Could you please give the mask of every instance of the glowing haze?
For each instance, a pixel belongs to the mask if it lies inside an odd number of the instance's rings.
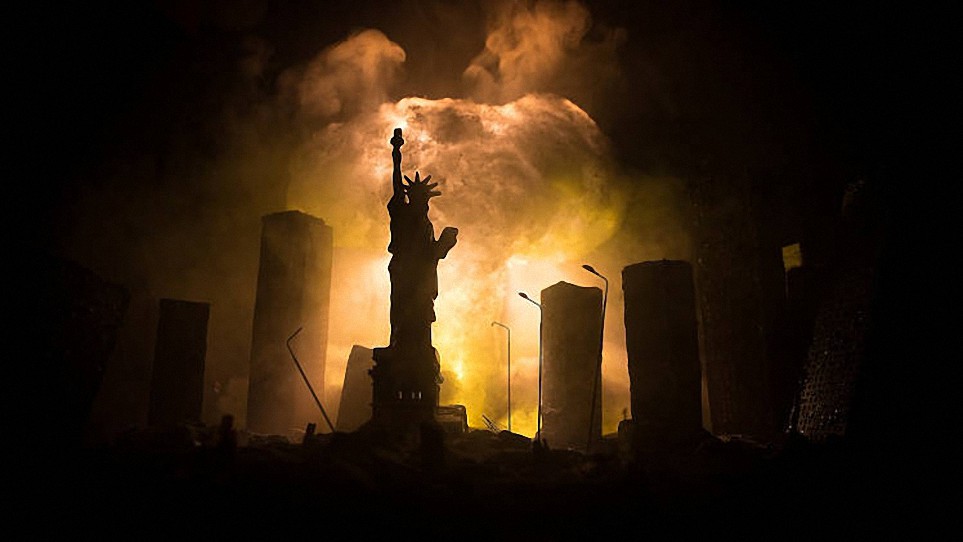
[[[390,134],[395,126],[405,129],[404,172],[434,175],[444,196],[432,200],[431,218],[437,230],[448,225],[460,227],[459,244],[439,266],[440,291],[433,339],[442,359],[442,402],[466,404],[472,425],[479,425],[483,414],[504,424],[507,418],[505,339],[503,330],[490,327],[494,319],[513,327],[513,431],[534,433],[536,397],[538,311],[515,294],[524,290],[537,299],[540,290],[560,280],[596,285],[599,281],[578,267],[585,258],[613,236],[623,220],[624,206],[604,136],[587,112],[565,97],[539,92],[572,57],[588,27],[588,13],[578,3],[550,3],[508,7],[496,13],[485,49],[464,72],[472,99],[408,97],[388,102],[386,90],[406,59],[404,50],[377,30],[364,30],[325,50],[301,74],[288,74],[288,96],[308,119],[320,122],[291,160],[288,205],[323,218],[335,228],[335,252],[328,363],[329,384],[339,386],[351,345],[382,346],[388,340],[387,201],[390,195]],[[611,432],[626,404],[608,405],[604,429]],[[608,341],[606,358],[624,359],[624,349]],[[624,374],[606,375],[616,387],[627,388]]]
[[[214,41],[196,40],[170,69],[175,75],[152,96],[127,132],[137,136],[117,142],[119,153],[98,166],[96,183],[83,183],[66,223],[63,253],[133,290],[129,320],[118,340],[117,359],[106,375],[99,414],[106,434],[145,421],[157,297],[200,300],[212,303],[206,371],[205,421],[213,423],[231,413],[243,427],[262,215],[297,208],[322,218],[335,228],[330,337],[323,383],[327,411],[335,417],[350,346],[383,347],[389,339],[388,218],[385,206],[390,192],[390,136],[395,126],[405,129],[404,169],[410,176],[416,169],[440,181],[443,195],[432,202],[431,217],[437,231],[448,225],[460,228],[459,243],[438,267],[440,285],[433,339],[442,356],[442,402],[466,404],[472,425],[482,426],[482,414],[506,424],[505,330],[491,325],[493,319],[512,327],[513,429],[531,436],[535,426],[539,310],[516,295],[521,290],[538,300],[540,290],[559,281],[603,286],[580,266],[588,262],[612,281],[606,322],[603,367],[603,426],[613,432],[629,403],[619,270],[630,263],[659,258],[689,258],[683,182],[623,169],[610,154],[608,140],[592,117],[614,123],[628,106],[644,109],[646,101],[625,105],[617,52],[626,35],[591,22],[588,11],[577,2],[545,1],[483,3],[418,2],[419,9],[391,12],[411,19],[381,23],[392,35],[375,29],[361,29],[322,49],[328,38],[317,38],[318,54],[307,60],[291,60],[290,45],[313,39],[296,31],[273,46],[256,26],[249,34],[219,33]],[[319,389],[322,375],[308,371]],[[487,23],[484,33],[469,25]]]

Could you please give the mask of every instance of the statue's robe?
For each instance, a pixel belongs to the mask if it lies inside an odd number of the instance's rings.
[[[392,255],[388,268],[391,282],[391,305],[390,314],[392,347],[406,341],[413,347],[427,347],[431,346],[430,331],[431,323],[435,321],[434,300],[438,295],[437,265],[439,257],[438,243],[435,239],[433,227],[427,215],[428,205],[417,206],[405,201],[403,196],[395,195],[388,204],[391,238],[388,250]]]

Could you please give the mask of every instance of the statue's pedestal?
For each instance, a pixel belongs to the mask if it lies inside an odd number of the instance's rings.
[[[397,347],[375,348],[373,352],[374,367],[370,371],[373,386],[372,423],[393,433],[416,433],[423,422],[433,421],[435,410],[438,405],[440,387],[439,364],[437,351],[432,347],[416,349],[405,349]]]

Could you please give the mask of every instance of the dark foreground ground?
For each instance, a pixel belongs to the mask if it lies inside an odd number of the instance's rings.
[[[363,434],[320,435],[299,444],[280,438],[219,434],[215,428],[185,428],[131,432],[109,447],[35,454],[24,464],[27,482],[11,496],[12,517],[29,525],[31,535],[88,536],[131,539],[196,537],[258,539],[295,535],[316,538],[409,540],[414,539],[597,539],[688,538],[699,534],[728,539],[890,538],[894,534],[918,537],[933,533],[954,537],[941,524],[938,502],[904,465],[899,468],[883,455],[860,451],[842,440],[814,446],[799,437],[766,446],[738,439],[720,439],[706,435],[675,445],[673,451],[647,451],[639,458],[610,438],[592,455],[558,450],[536,453],[526,438],[505,432],[473,431],[461,437],[446,437],[442,456],[416,448],[406,451],[379,445]]]

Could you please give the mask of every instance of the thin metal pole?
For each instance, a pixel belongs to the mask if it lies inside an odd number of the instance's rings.
[[[542,348],[543,314],[542,305],[536,302],[523,292],[519,292],[519,296],[537,306],[540,312],[539,331],[539,357],[538,380],[538,396],[537,419],[537,425],[536,440],[541,444],[541,437],[540,432],[542,420],[542,377],[543,355]]]
[[[586,270],[602,279],[605,285],[603,297],[602,314],[597,364],[592,393],[592,398],[591,409],[589,419],[589,430],[586,448],[586,452],[590,451],[592,441],[594,425],[594,418],[598,401],[598,392],[600,385],[600,381],[602,365],[602,359],[604,339],[604,329],[609,283],[608,279],[599,273],[590,264],[581,266]]]
[[[540,431],[542,422],[542,383],[543,361],[542,334],[543,336],[543,320],[542,307],[539,303],[540,318],[539,329],[539,359],[538,382],[538,399],[537,422],[537,432],[536,434],[538,442],[541,443],[542,439]]]
[[[291,347],[290,342],[302,331],[303,326],[297,329],[286,341],[287,348],[296,366],[321,412],[332,433],[336,432],[329,418],[321,402],[315,392],[303,369]]]

